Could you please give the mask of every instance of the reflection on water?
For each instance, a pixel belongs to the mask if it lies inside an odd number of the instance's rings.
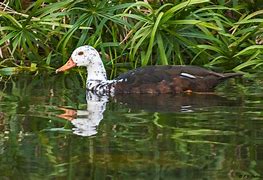
[[[180,94],[176,95],[170,94],[161,94],[157,95],[145,94],[131,94],[129,95],[117,95],[113,97],[116,102],[121,103],[132,109],[142,110],[142,109],[147,111],[154,112],[193,112],[198,109],[206,107],[225,106],[231,106],[240,105],[240,101],[235,100],[235,101],[231,100],[215,94]]]
[[[156,95],[152,94],[118,94],[112,97],[104,96],[99,96],[89,91],[86,91],[87,110],[78,110],[63,108],[58,108],[64,111],[62,114],[58,115],[58,117],[63,118],[70,121],[74,126],[72,129],[74,134],[85,136],[89,136],[97,134],[97,127],[103,118],[103,114],[106,109],[106,104],[109,100],[109,97],[115,103],[123,105],[123,107],[128,108],[134,110],[143,110],[147,112],[160,112],[158,113],[167,112],[193,112],[201,108],[209,107],[224,106],[236,106],[240,105],[240,101],[235,100],[235,101],[213,94],[181,94],[177,95],[171,94],[160,94]]]
[[[95,135],[97,132],[97,127],[102,119],[103,119],[103,114],[106,108],[106,104],[108,101],[109,97],[105,96],[99,96],[87,90],[86,94],[87,110],[78,110],[63,108],[59,108],[64,111],[63,114],[58,115],[58,117],[60,117],[70,121],[74,126],[72,129],[74,134],[84,136],[88,136]]]
[[[92,94],[87,94],[77,76],[65,75],[58,76],[36,77],[27,76],[13,77],[9,80],[1,83],[0,100],[0,179],[14,179],[18,177],[22,179],[47,179],[51,178],[90,179],[237,179],[262,178],[263,158],[263,132],[262,134],[263,120],[262,82],[259,76],[256,81],[237,84],[230,81],[220,88],[219,95],[212,94],[150,95],[121,95],[113,97],[98,97]]]

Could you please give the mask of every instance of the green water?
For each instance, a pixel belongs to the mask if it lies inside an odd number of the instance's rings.
[[[219,87],[217,95],[194,94],[149,96],[143,95],[131,95],[119,96],[108,99],[92,99],[86,98],[86,92],[82,81],[72,75],[26,76],[21,75],[14,77],[1,79],[0,106],[0,179],[156,179],[261,179],[263,175],[263,84],[262,77],[253,78],[253,80],[229,81]]]

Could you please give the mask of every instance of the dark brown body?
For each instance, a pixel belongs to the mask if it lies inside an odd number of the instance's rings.
[[[213,91],[216,86],[223,81],[229,78],[238,76],[242,76],[242,74],[236,73],[218,73],[211,71],[195,66],[146,66],[148,67],[139,68],[128,72],[124,74],[119,76],[116,80],[122,80],[122,82],[118,82],[115,86],[115,93],[155,93],[159,94],[172,93],[180,93],[185,91],[202,92],[209,92]]]

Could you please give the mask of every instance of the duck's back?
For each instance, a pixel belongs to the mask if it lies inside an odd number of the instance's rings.
[[[179,93],[184,91],[207,92],[213,91],[214,88],[217,84],[230,77],[237,76],[241,74],[235,73],[229,73],[223,74],[210,71],[200,67],[194,66],[148,66],[135,69],[130,71],[117,77],[116,80],[121,81],[116,84],[115,89],[115,93]]]

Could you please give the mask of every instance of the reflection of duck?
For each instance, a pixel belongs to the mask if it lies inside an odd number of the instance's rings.
[[[73,132],[75,134],[83,136],[91,136],[96,134],[97,132],[97,127],[102,119],[103,119],[103,112],[105,111],[107,100],[108,102],[108,97],[106,96],[97,96],[97,95],[90,92],[87,92],[86,96],[87,106],[87,110],[75,110],[71,109],[61,108],[59,108],[65,112],[57,117],[59,117],[70,121],[74,125]]]
[[[238,73],[227,73],[223,74],[210,71],[199,67],[193,66],[148,66],[129,71],[128,73],[124,74],[113,80],[107,80],[106,76],[106,72],[98,52],[92,46],[83,46],[74,50],[68,62],[63,66],[56,70],[56,72],[65,71],[76,66],[86,66],[88,71],[87,84],[87,90],[100,94],[137,93],[149,93],[153,94],[174,93],[179,93],[184,91],[207,92],[211,91],[221,82],[229,78],[242,75]]]
[[[149,112],[190,112],[198,110],[200,108],[208,107],[225,106],[235,106],[240,105],[240,100],[230,100],[226,98],[213,94],[180,94],[176,95],[168,94],[161,94],[157,95],[147,94],[132,94],[128,96],[126,95],[118,94],[112,98],[117,102],[123,104],[127,107],[133,109],[142,109]]]
[[[121,94],[116,94],[111,100],[115,103],[119,104],[123,104],[127,107],[132,109],[143,110],[150,112],[190,112],[194,111],[199,108],[204,107],[229,106],[238,105],[239,103],[234,101],[228,100],[222,97],[214,95],[190,94],[182,94],[178,95],[164,94],[157,95],[147,94],[132,94],[128,96]],[[74,125],[73,132],[75,134],[83,136],[91,136],[97,134],[97,128],[100,122],[103,118],[103,114],[106,108],[106,105],[108,101],[108,96],[99,96],[87,90],[86,98],[87,104],[87,110],[76,110],[64,108],[59,108],[65,112],[57,117],[59,117],[70,121]]]

